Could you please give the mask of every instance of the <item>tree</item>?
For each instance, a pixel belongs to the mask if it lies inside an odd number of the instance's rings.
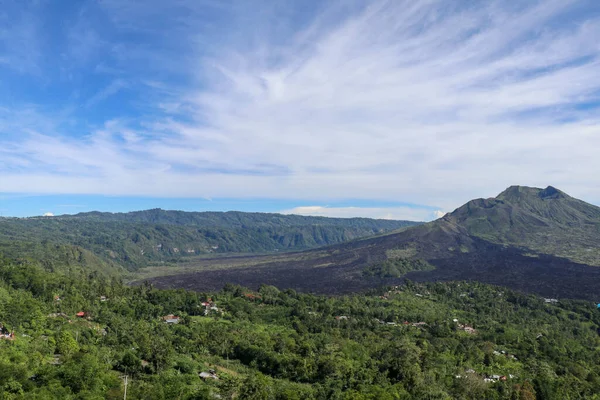
[[[266,400],[270,398],[271,394],[271,385],[268,379],[263,375],[259,373],[249,374],[247,378],[243,382],[241,386],[239,394],[239,398],[243,399],[252,400]]]
[[[58,353],[66,357],[69,357],[79,351],[79,345],[73,337],[70,331],[62,330],[58,336],[56,343],[56,348]]]
[[[535,390],[533,386],[529,381],[525,381],[521,386],[518,393],[518,399],[521,400],[536,400],[536,394]]]

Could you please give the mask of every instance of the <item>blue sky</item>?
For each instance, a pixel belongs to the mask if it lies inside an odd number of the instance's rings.
[[[272,211],[338,216],[357,216],[429,220],[475,197],[489,197],[514,184],[544,187],[550,184],[587,201],[600,205],[600,3],[594,0],[496,1],[331,1],[103,0],[68,2],[39,0],[2,2],[0,9],[0,214],[18,216],[72,213],[91,210],[122,211],[159,207],[166,209]]]

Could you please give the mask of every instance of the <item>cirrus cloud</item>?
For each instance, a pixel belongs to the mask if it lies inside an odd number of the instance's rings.
[[[545,0],[520,3],[496,1],[399,1],[311,3],[297,2],[283,9],[266,2],[249,8],[244,2],[176,1],[168,7],[125,0],[102,2],[96,12],[82,13],[78,18],[99,18],[91,24],[101,31],[88,33],[99,45],[82,61],[103,60],[92,73],[110,75],[77,106],[70,97],[59,98],[65,111],[57,122],[46,104],[1,104],[6,112],[0,112],[0,192],[83,193],[148,196],[315,199],[320,200],[351,198],[389,200],[432,205],[448,210],[473,197],[492,196],[511,184],[553,185],[588,200],[600,202],[599,170],[600,130],[600,44],[600,15],[594,1]],[[311,212],[332,214],[407,215],[408,210],[323,208]],[[235,23],[235,33],[221,27],[210,20]],[[69,84],[82,89],[75,76]],[[11,49],[1,59],[11,59]],[[86,124],[92,113],[95,122]]]

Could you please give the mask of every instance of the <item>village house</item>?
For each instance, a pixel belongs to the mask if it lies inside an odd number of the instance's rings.
[[[338,320],[348,320],[349,318],[348,316],[342,315],[340,316],[336,316],[335,319]]]
[[[170,314],[169,315],[163,316],[162,319],[165,323],[170,324],[178,324],[180,320],[180,317]]]
[[[0,325],[0,339],[5,340],[14,340],[15,337],[14,332],[12,332],[7,329],[1,324]]]
[[[216,371],[211,369],[207,373],[206,371],[202,372],[199,373],[199,377],[204,380],[212,379],[217,380],[219,380],[218,375],[217,377]]]
[[[245,293],[244,295],[247,299],[252,300],[262,299],[260,295],[256,295],[252,293]]]
[[[461,328],[467,333],[470,334],[476,334],[477,332],[473,327],[469,326],[465,326]]]
[[[61,312],[59,313],[51,313],[46,317],[53,318],[63,318],[67,319],[69,318],[67,314]]]
[[[85,312],[81,311],[77,313],[76,312],[76,316],[79,318],[83,318],[87,316],[88,314]]]
[[[59,355],[54,355],[52,359],[52,360],[49,361],[49,364],[54,365],[61,365],[62,363],[61,356]]]

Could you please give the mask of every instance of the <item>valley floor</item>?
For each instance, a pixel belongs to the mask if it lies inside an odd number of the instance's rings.
[[[404,278],[422,282],[453,281],[474,281],[505,286],[524,292],[555,298],[576,298],[600,302],[600,268],[575,263],[566,259],[541,254],[533,255],[516,248],[506,248],[481,241],[477,252],[455,254],[451,257],[427,260],[436,267],[433,271],[413,271],[400,278],[383,278],[366,277],[361,273],[367,264],[384,259],[388,243],[359,242],[332,249],[272,256],[223,257],[212,259],[199,260],[192,264],[185,264],[173,272],[165,268],[158,276],[142,276],[134,283],[138,284],[146,280],[161,288],[181,288],[197,291],[220,290],[227,282],[255,289],[264,284],[306,292],[325,294],[349,293],[403,282]],[[380,239],[385,242],[386,237]]]

